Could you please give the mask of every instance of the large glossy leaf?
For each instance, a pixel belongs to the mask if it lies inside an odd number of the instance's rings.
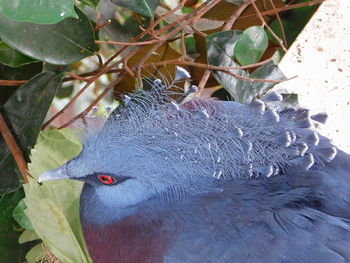
[[[28,80],[30,79],[41,72],[42,72],[43,67],[43,63],[41,62],[38,62],[34,63],[28,64],[15,68],[0,64],[0,79],[5,80]],[[6,102],[17,89],[20,86],[0,86],[0,110],[2,106],[5,102]]]
[[[81,149],[81,145],[70,129],[63,129],[61,130],[51,130],[42,132],[35,147],[32,152],[32,162],[29,166],[30,172],[36,179],[30,179],[28,184],[24,185],[27,208],[26,212],[30,219],[37,234],[52,253],[63,262],[69,263],[84,262],[92,262],[88,255],[81,229],[79,217],[79,198],[82,187],[82,182],[71,180],[67,180],[47,182],[39,186],[37,180],[39,175],[46,170],[58,167],[79,153]]]
[[[27,64],[31,63],[35,60],[26,56],[13,49],[0,40],[0,63],[12,67],[18,67]]]
[[[230,30],[228,31],[220,32],[209,35],[206,40],[208,63],[215,66],[228,67],[238,67],[239,65],[233,61],[233,54],[234,48],[238,39],[242,32],[237,30]],[[243,92],[242,88],[244,84],[242,80],[220,71],[213,71],[213,75],[217,80],[231,95],[236,101],[241,102],[243,97]],[[249,74],[243,70],[239,69],[231,69],[230,72],[242,76],[246,76]]]
[[[270,61],[260,67],[252,73],[250,75],[251,78],[271,80],[282,80],[286,79],[285,75],[282,72],[278,67],[273,61]],[[243,91],[243,101],[249,102],[253,100],[255,98],[260,98],[275,85],[277,84],[273,82],[253,82],[248,85],[245,85]]]
[[[117,5],[131,10],[142,15],[150,17],[153,17],[155,10],[158,5],[160,1],[161,0],[111,0],[113,3]]]
[[[24,195],[22,189],[15,192],[4,196],[0,198],[0,263],[20,263],[24,261],[24,257],[27,250],[28,250],[28,246],[23,246],[19,245],[18,240],[20,233],[19,231],[16,231],[17,226],[15,221],[12,216],[12,212],[18,201],[22,199]]]
[[[262,26],[253,26],[243,31],[238,40],[235,46],[234,51],[234,56],[241,65],[245,65],[257,63],[260,59],[268,46],[268,38],[266,33]]]
[[[19,21],[36,23],[45,24],[52,24],[57,23],[68,17],[78,18],[77,14],[74,11],[74,0],[57,0],[53,1],[31,0],[1,0],[0,9],[0,13],[1,13],[11,19]]]
[[[250,103],[255,98],[260,97],[275,85],[277,83],[271,82],[254,82],[241,79],[219,71],[213,71],[213,74],[219,83],[228,91],[235,101],[242,103]],[[239,65],[233,61],[232,57],[233,51],[241,34],[241,31],[225,31],[223,32],[215,33],[208,36],[206,40],[208,60],[209,64],[224,67],[237,67]],[[270,62],[265,64],[251,74],[241,69],[232,69],[229,71],[237,75],[259,79],[274,80],[282,80],[286,78],[274,62]]]
[[[68,18],[56,24],[50,25],[45,25],[23,22],[19,22],[0,15],[0,38],[10,46],[22,53],[30,57],[57,65],[66,65],[82,59],[82,58],[93,55],[95,46],[94,41],[94,34],[92,26],[89,20],[81,11],[77,9],[77,13],[80,19]]]
[[[65,74],[63,73],[45,72],[37,75],[27,83],[19,88],[10,98],[5,104],[2,109],[2,112],[8,124],[24,154],[25,158],[29,161],[29,154],[31,149],[34,145],[47,112],[53,98]],[[22,181],[21,175],[13,158],[2,137],[0,137],[0,194],[13,191],[19,187]]]

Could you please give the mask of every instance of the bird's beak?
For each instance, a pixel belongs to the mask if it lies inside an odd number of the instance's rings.
[[[64,164],[63,166],[50,170],[46,171],[39,176],[38,183],[40,184],[45,181],[54,180],[66,179],[70,179],[66,171],[66,167]]]

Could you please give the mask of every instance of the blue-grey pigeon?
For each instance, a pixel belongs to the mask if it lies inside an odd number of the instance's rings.
[[[350,156],[334,147],[329,139],[315,131],[314,126],[325,120],[326,114],[310,116],[306,109],[282,109],[276,106],[281,99],[279,94],[272,92],[262,100],[254,100],[248,105],[231,102],[197,98],[181,103],[170,96],[159,79],[151,82],[153,89],[138,93],[126,99],[124,104],[114,111],[102,130],[89,136],[84,143],[82,153],[61,167],[44,173],[40,176],[39,181],[68,178],[83,181],[84,185],[80,201],[80,212],[83,231],[90,255],[95,263],[158,263],[162,262],[177,263],[233,263],[288,263],[331,263],[350,262]]]

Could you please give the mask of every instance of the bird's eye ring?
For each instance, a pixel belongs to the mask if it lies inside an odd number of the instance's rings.
[[[98,175],[98,178],[102,183],[107,184],[113,184],[114,182],[114,178],[108,175]]]

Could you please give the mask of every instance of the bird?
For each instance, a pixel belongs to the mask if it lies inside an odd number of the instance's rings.
[[[85,139],[81,153],[62,166],[42,173],[39,178],[40,182],[59,179],[70,179],[84,182],[80,200],[80,218],[84,236],[90,256],[95,263],[161,263],[194,262],[217,263],[274,263],[291,262],[295,263],[350,262],[350,156],[333,145],[330,139],[320,134],[315,127],[325,122],[327,116],[324,112],[311,116],[309,110],[302,108],[285,108],[281,106],[282,96],[273,90],[260,99],[254,99],[248,104],[195,97],[186,99],[197,90],[194,85],[182,96],[174,97],[167,84],[162,79],[148,80],[151,88],[126,96],[123,104],[113,111],[101,130],[94,131]],[[178,67],[175,80],[190,76],[184,69]]]

